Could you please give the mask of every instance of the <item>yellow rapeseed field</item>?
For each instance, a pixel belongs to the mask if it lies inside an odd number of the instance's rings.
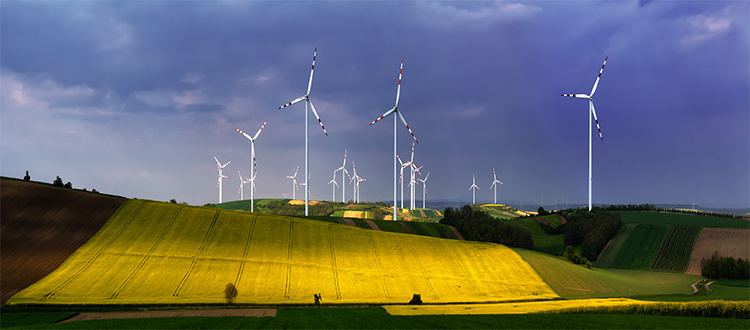
[[[425,303],[471,303],[554,299],[559,297],[516,252],[502,245],[442,239],[423,236],[374,231],[320,221],[139,200],[127,201],[106,225],[53,273],[11,298],[7,304],[173,304],[224,303],[223,290],[227,283],[233,283],[238,289],[237,303],[262,304],[312,304],[314,294],[321,294],[323,304],[343,304],[356,303],[383,304],[406,303],[417,293]]]
[[[410,315],[479,315],[502,314],[523,314],[572,308],[589,307],[616,306],[621,306],[637,304],[651,304],[656,302],[641,301],[624,298],[607,298],[603,299],[556,300],[548,301],[495,303],[493,304],[463,304],[441,305],[389,305],[383,306],[388,314],[405,316]]]

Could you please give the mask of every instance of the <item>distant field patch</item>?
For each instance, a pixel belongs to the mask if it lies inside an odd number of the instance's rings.
[[[659,252],[662,241],[669,230],[667,226],[642,223],[636,224],[633,229],[629,234],[609,266],[610,268],[633,269],[639,269],[646,270],[651,266],[652,262]],[[633,224],[625,224],[628,226]]]
[[[83,246],[53,273],[12,297],[8,305],[39,304],[220,304],[225,302],[222,291],[226,283],[233,283],[238,289],[237,304],[313,304],[313,293],[321,294],[325,304],[387,304],[408,302],[414,293],[420,293],[426,303],[488,302],[553,299],[559,297],[516,252],[502,245],[442,239],[361,229],[322,221],[131,199]]]
[[[686,273],[697,275],[701,274],[701,261],[704,259],[710,259],[712,255],[716,252],[723,257],[730,256],[736,259],[741,258],[747,261],[750,257],[750,230],[746,229],[714,228],[704,228],[694,245]]]
[[[629,211],[615,211],[621,215],[621,219],[623,223],[637,222],[640,223],[648,223],[668,225],[676,224],[681,225],[695,225],[704,227],[723,228],[735,228],[750,229],[750,221],[738,219],[724,218],[686,214],[650,212]]]

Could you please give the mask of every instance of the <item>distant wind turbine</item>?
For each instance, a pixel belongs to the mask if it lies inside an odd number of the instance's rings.
[[[342,174],[342,199],[342,203],[346,203],[345,197],[345,193],[346,179],[343,175],[349,176],[349,174],[345,167],[346,163],[347,154],[347,150],[345,150],[345,153],[343,162],[342,167],[339,168],[334,171],[334,179],[335,177],[335,173],[341,170],[343,171]]]
[[[590,95],[582,94],[560,94],[563,96],[577,98],[588,99],[589,103],[589,124],[587,130],[589,137],[589,176],[588,185],[589,189],[588,200],[588,209],[591,210],[592,208],[592,134],[588,130],[592,127],[591,122],[591,116],[593,115],[594,120],[596,121],[596,125],[599,132],[600,139],[603,141],[601,130],[599,125],[593,102],[593,97],[596,90],[602,73],[607,61],[608,57],[606,57],[591,91]]]
[[[332,202],[335,202],[335,190],[337,186],[339,186],[337,182],[334,180],[336,180],[335,175],[336,172],[334,170],[333,174],[333,178],[332,180],[328,182],[328,184],[332,184],[332,191],[333,189],[332,196]]]
[[[239,170],[238,169],[238,173],[240,180],[240,187],[238,193],[240,194],[241,198],[241,200],[244,200],[244,184],[247,183],[252,183],[251,179],[245,180],[243,180],[243,179]],[[251,185],[251,189],[254,189],[254,187],[255,186]]]
[[[298,166],[295,171],[294,175],[292,176],[288,176],[285,178],[292,179],[293,181],[293,199],[296,199],[296,190],[298,190],[298,184],[296,180],[296,177],[298,173],[299,167],[300,166]]]
[[[400,95],[400,90],[403,67],[403,58],[401,62],[398,85],[395,104],[393,108],[389,110],[369,124],[372,125],[387,116],[395,112],[409,131],[416,143],[418,143],[417,139],[402,115],[398,110],[398,106]],[[394,210],[393,220],[397,221],[397,173],[398,169],[397,160],[397,119],[394,114],[394,148],[393,167],[394,171],[393,186],[393,204]]]
[[[423,186],[423,209],[427,207],[425,207],[426,193],[426,188],[427,190],[426,182],[430,174],[430,172],[428,172],[424,179],[417,179],[422,182]]]
[[[472,186],[469,188],[470,192],[473,188],[473,200],[472,204],[476,204],[475,201],[475,193],[477,189],[481,189],[475,184],[475,177],[473,174],[473,182]]]
[[[496,191],[497,187],[496,183],[503,184],[502,182],[498,181],[496,177],[495,168],[493,168],[493,174],[494,180],[490,188],[491,189],[495,188],[494,189],[494,204],[497,204]]]
[[[254,143],[263,129],[267,123],[266,120],[261,127],[253,137],[237,128],[236,130],[250,140],[251,144],[251,156],[252,160],[251,169],[252,176],[250,180],[252,182],[251,197],[251,212],[254,212],[254,197],[255,185],[254,183],[257,172],[256,167],[256,159],[254,147]]]
[[[405,163],[401,161],[399,156],[397,154],[397,159],[400,165],[400,171],[399,180],[401,184],[401,207],[403,210],[404,206],[404,198],[403,189],[404,185],[403,170],[408,167],[411,167],[413,163],[414,153],[415,147],[415,143],[413,142],[411,154],[411,160]],[[411,172],[412,179],[413,181],[413,168]]]
[[[305,114],[305,184],[306,188],[309,188],[308,182],[309,174],[308,169],[309,165],[308,130],[308,110],[307,112],[308,105],[317,119],[325,134],[327,137],[327,132],[310,99],[309,96],[311,89],[313,77],[317,48],[315,48],[312,64],[308,87],[306,94],[278,108],[281,109],[304,100],[306,105]],[[310,189],[305,189],[305,216],[309,216],[309,190]]]
[[[223,175],[222,172],[223,168],[225,168],[232,161],[225,163],[227,164],[221,165],[221,164],[215,156],[213,157],[216,161],[218,168],[218,179],[217,186],[219,190],[219,203],[222,203],[222,184],[223,178],[227,178],[229,177]]]

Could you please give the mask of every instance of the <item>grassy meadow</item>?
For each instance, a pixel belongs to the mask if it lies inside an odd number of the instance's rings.
[[[646,223],[666,225],[695,225],[704,227],[727,228],[733,228],[750,229],[750,221],[738,219],[713,217],[688,214],[652,212],[630,211],[614,211],[620,214],[622,223]]]
[[[406,303],[418,292],[425,303],[489,302],[550,299],[559,297],[516,252],[502,245],[452,240],[368,230],[320,221],[131,199],[123,205],[103,228],[54,272],[11,298],[8,305],[29,304],[55,305],[64,304],[220,304],[224,302],[222,291],[226,283],[234,283],[239,292],[237,304],[311,304],[315,293],[322,294],[324,304],[371,304]]]

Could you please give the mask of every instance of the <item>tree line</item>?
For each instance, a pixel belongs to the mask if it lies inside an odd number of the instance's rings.
[[[578,209],[570,209],[561,211],[562,215],[566,218],[567,223],[563,225],[563,238],[565,247],[569,245],[574,246],[581,244],[581,250],[582,256],[588,260],[596,260],[599,254],[603,249],[607,242],[615,236],[621,224],[620,215],[610,213],[600,208],[593,208],[590,212],[584,208]]]
[[[711,279],[750,279],[750,263],[746,260],[739,258],[736,260],[732,257],[719,257],[718,253],[714,253],[711,259],[702,260],[701,275],[704,277]]]
[[[486,212],[481,210],[472,208],[470,205],[465,205],[459,209],[449,207],[444,210],[444,218],[440,220],[441,224],[451,225],[457,229],[466,240],[489,242],[533,250],[534,246],[531,234],[526,228],[507,224],[500,220],[493,217]]]

